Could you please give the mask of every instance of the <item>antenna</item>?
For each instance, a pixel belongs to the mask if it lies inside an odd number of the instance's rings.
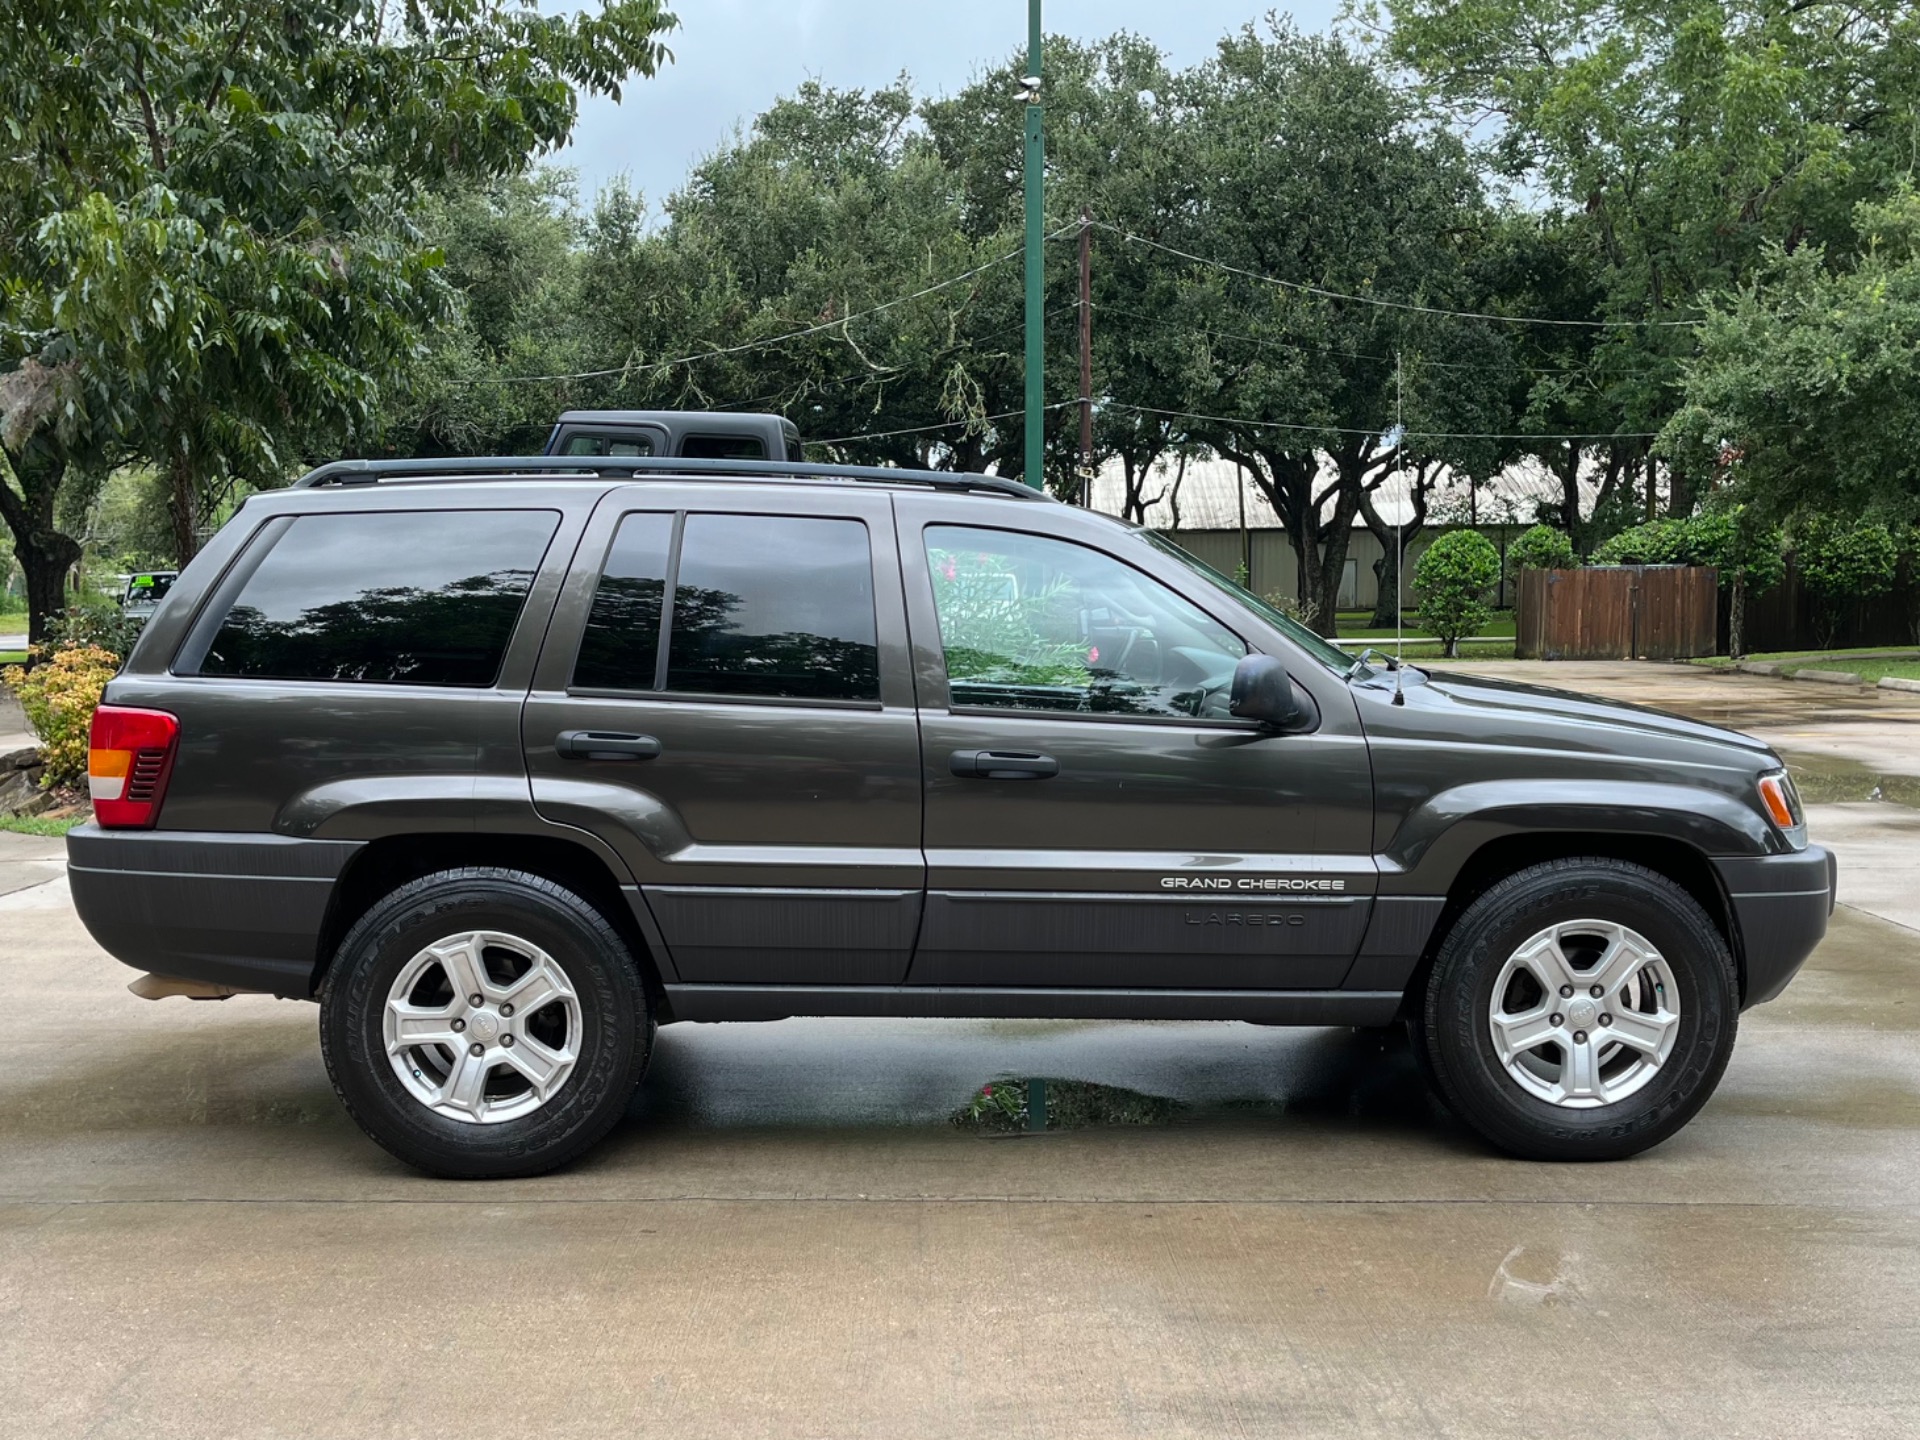
[[[1404,548],[1403,541],[1404,507],[1406,501],[1404,453],[1404,404],[1402,359],[1397,346],[1395,353],[1396,376],[1396,462],[1401,492],[1399,506],[1396,510],[1395,540],[1396,552],[1394,571],[1396,631],[1396,657],[1404,662],[1402,610]]]
[[[1396,655],[1394,705],[1404,705],[1403,679],[1404,659],[1403,623],[1404,557],[1403,528],[1405,514],[1410,502],[1405,480],[1405,445],[1403,371],[1400,349],[1395,348],[1396,405],[1396,464],[1401,492],[1396,510],[1395,541],[1396,554],[1393,574],[1396,626]]]

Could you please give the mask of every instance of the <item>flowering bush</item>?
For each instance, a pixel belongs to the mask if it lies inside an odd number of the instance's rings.
[[[49,653],[41,646],[32,651],[33,667],[9,666],[0,675],[19,699],[29,721],[40,738],[47,787],[82,784],[86,775],[91,720],[105,686],[119,668],[119,658],[98,645],[73,645]]]

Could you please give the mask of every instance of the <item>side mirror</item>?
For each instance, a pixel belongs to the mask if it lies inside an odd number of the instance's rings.
[[[1283,663],[1274,657],[1250,653],[1238,662],[1231,683],[1229,713],[1236,718],[1252,720],[1274,729],[1286,729],[1302,719],[1303,709]]]

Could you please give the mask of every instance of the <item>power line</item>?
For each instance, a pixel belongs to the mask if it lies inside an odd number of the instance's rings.
[[[1023,251],[1013,251],[912,293],[866,309],[777,336],[772,336],[673,359],[578,372],[537,375],[475,377],[462,383],[473,384],[544,383],[646,373],[775,346],[845,326],[948,289],[1022,256]],[[1052,240],[1078,228],[1077,222],[1045,237]]]
[[[1251,335],[1198,325],[1188,326],[1164,316],[1155,316],[1107,304],[1095,304],[1096,311],[1123,316],[1182,333],[1199,334],[1240,341],[1259,347],[1276,347],[1338,355],[1343,357],[1386,364],[1394,363],[1394,356],[1347,350],[1323,342]],[[1560,378],[1588,373],[1578,368],[1540,368],[1508,362],[1510,368],[1535,377]],[[1489,367],[1483,363],[1448,362],[1422,357],[1419,365],[1446,370],[1482,372]],[[1632,371],[1605,376],[1610,380],[1631,379],[1654,375],[1655,371]]]
[[[849,444],[869,440],[924,433],[993,422],[1023,415],[1024,409],[934,424],[809,441],[805,443],[825,445]],[[1077,400],[1051,402],[1041,408],[1046,412],[1077,404]]]
[[[1255,428],[1276,429],[1306,433],[1380,436],[1386,433],[1384,429],[1375,429],[1265,421],[1146,407],[1107,400],[1102,407],[1160,416]],[[1479,439],[1548,441],[1654,439],[1659,432],[1589,432],[1554,435],[1480,432],[1429,432],[1408,430],[1404,433],[1406,438],[1433,439]]]
[[[1451,309],[1377,297],[1345,293],[1305,283],[1269,276],[1196,254],[1124,230],[1107,222],[1093,221],[1093,226],[1109,231],[1128,243],[1137,243],[1189,261],[1269,285],[1329,299],[1448,318],[1485,320],[1505,323],[1600,329],[1669,328],[1695,328],[1702,322],[1690,320],[1611,321],[1501,315],[1494,313]]]

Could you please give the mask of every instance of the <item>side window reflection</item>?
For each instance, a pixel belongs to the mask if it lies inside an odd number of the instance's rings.
[[[1101,552],[1067,541],[966,527],[929,527],[926,542],[953,706],[1181,718],[1227,718],[1226,701],[1234,667],[1247,650],[1242,641],[1164,585]]]

